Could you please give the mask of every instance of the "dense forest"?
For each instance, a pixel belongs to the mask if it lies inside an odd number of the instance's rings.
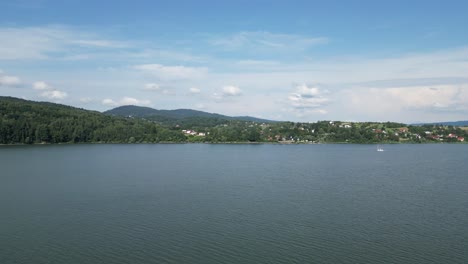
[[[201,111],[189,109],[163,110],[159,110],[147,107],[136,106],[130,105],[125,106],[121,106],[104,112],[106,114],[117,116],[125,117],[144,118],[148,120],[165,123],[170,122],[180,122],[189,119],[195,118],[200,121],[213,120],[221,120],[225,121],[230,120],[245,121],[260,122],[264,122],[269,123],[274,121],[263,119],[247,116],[229,116]]]
[[[186,137],[180,131],[167,129],[151,122],[135,119],[128,119],[106,115],[98,112],[85,110],[62,105],[44,102],[36,102],[8,97],[0,97],[0,144],[27,143],[25,144],[38,143],[75,143],[98,142],[108,143],[115,142],[159,142],[163,141],[178,142],[186,141]]]
[[[0,97],[0,144],[78,143],[147,143],[170,142],[211,142],[215,143],[230,142],[268,142],[291,143],[392,143],[463,142],[468,134],[466,128],[433,124],[419,125],[408,125],[400,123],[396,123],[321,121],[312,123],[276,122],[248,117],[237,118],[191,110],[157,110],[133,106],[121,108],[103,113],[81,109],[53,103],[29,101],[10,97]]]

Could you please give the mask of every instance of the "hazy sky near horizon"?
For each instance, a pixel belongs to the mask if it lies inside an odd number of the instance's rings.
[[[466,120],[468,114],[468,1],[243,1],[88,1],[6,0],[0,3],[0,95],[55,102],[101,111],[128,104],[147,106],[159,109],[189,108],[229,115],[248,115],[270,119],[312,122],[322,120],[423,122],[432,121]]]

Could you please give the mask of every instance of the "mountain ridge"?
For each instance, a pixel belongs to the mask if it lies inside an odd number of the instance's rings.
[[[105,114],[124,117],[148,118],[155,117],[170,119],[175,120],[179,120],[189,118],[214,118],[226,120],[233,120],[255,122],[259,122],[268,123],[277,122],[279,121],[270,120],[249,116],[229,116],[216,113],[210,113],[208,112],[184,108],[171,110],[156,109],[148,107],[131,105],[124,105],[126,106],[121,106],[102,112]]]
[[[429,125],[435,125],[452,126],[468,126],[468,120],[461,120],[459,121],[451,121],[437,122],[419,123],[415,123],[411,125],[414,125],[418,126]]]

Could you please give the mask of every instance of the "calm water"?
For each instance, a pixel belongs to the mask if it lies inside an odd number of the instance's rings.
[[[61,263],[310,263],[468,263],[468,145],[387,145],[384,152],[377,152],[374,145],[188,145],[84,145],[0,147],[0,263]]]

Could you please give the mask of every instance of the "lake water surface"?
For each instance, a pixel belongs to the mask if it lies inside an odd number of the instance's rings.
[[[155,145],[66,145],[44,146],[0,146],[0,263],[58,263],[349,263],[468,263],[468,145],[384,145],[385,152],[376,152],[376,145],[286,145],[159,144]]]

